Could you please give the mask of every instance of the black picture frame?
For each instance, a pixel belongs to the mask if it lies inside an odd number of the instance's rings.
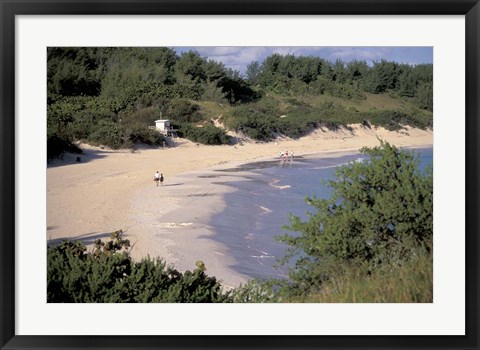
[[[140,349],[144,348],[173,349],[265,349],[358,349],[362,348],[421,349],[479,349],[478,301],[479,289],[478,191],[479,149],[479,130],[478,125],[480,92],[479,83],[480,4],[478,0],[358,0],[282,0],[278,1],[260,0],[139,0],[100,0],[96,1],[82,0],[75,1],[57,0],[0,0],[1,44],[0,66],[1,96],[1,138],[0,161],[1,205],[0,266],[1,270],[0,289],[0,349],[53,349],[57,348],[94,349]],[[466,248],[466,336],[226,336],[28,336],[15,334],[15,121],[15,15],[110,15],[149,15],[153,14],[218,15],[234,14],[239,15],[308,15],[316,14],[336,15],[464,15],[466,20],[466,150]]]

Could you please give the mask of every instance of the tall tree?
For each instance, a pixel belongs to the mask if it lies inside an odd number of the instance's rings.
[[[420,107],[427,110],[432,111],[433,111],[433,86],[432,82],[420,82],[417,87],[415,93],[417,102]]]
[[[259,83],[259,79],[262,72],[261,66],[259,62],[258,61],[254,61],[247,65],[246,71],[246,75],[247,79],[250,84],[255,85]]]
[[[398,78],[398,73],[397,64],[394,62],[389,62],[385,60],[381,60],[380,62],[375,62],[373,66],[371,71],[369,84],[370,88],[370,92],[377,93],[383,93],[390,89],[394,89],[396,86]]]

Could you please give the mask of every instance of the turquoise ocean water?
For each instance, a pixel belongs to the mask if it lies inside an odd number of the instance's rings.
[[[285,255],[285,245],[275,241],[274,236],[289,232],[282,227],[288,224],[289,212],[306,219],[306,212],[314,210],[305,203],[305,197],[315,195],[320,198],[328,198],[331,193],[330,189],[324,186],[321,181],[334,178],[336,167],[352,161],[361,161],[367,157],[361,154],[317,158],[306,158],[296,157],[291,161],[265,161],[247,164],[236,168],[223,170],[226,172],[234,172],[238,175],[245,173],[248,180],[229,183],[235,190],[225,195],[226,209],[212,217],[210,224],[216,233],[213,239],[225,245],[229,250],[229,254],[235,258],[236,264],[230,267],[236,271],[252,278],[287,277],[287,266],[275,267],[277,260]],[[419,157],[421,168],[433,163],[433,148],[415,149]]]

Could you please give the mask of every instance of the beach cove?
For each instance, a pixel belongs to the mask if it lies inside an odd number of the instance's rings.
[[[207,267],[207,273],[220,279],[225,286],[232,287],[246,282],[249,277],[233,269],[236,262],[230,251],[215,234],[212,224],[215,215],[226,209],[225,197],[237,190],[231,183],[240,184],[251,180],[257,175],[247,168],[239,172],[222,170],[235,168],[242,164],[261,161],[270,161],[276,158],[280,150],[293,150],[296,157],[307,157],[325,158],[357,153],[362,146],[377,146],[379,137],[399,147],[431,147],[433,143],[433,132],[407,128],[399,132],[391,132],[380,128],[376,129],[364,128],[358,125],[349,130],[335,132],[320,130],[298,140],[282,139],[267,143],[246,142],[235,146],[203,146],[179,139],[175,147],[164,149],[143,148],[133,153],[128,150],[115,151],[83,145],[84,153],[78,163],[75,155],[66,155],[63,161],[55,161],[47,167],[47,239],[50,245],[63,239],[81,240],[88,245],[93,243],[97,238],[108,239],[110,232],[121,229],[132,244],[131,256],[136,260],[146,256],[160,257],[180,270],[194,270],[196,260],[202,260]],[[165,175],[164,186],[155,187],[152,175],[158,170]],[[239,218],[238,225],[242,225],[249,218]],[[258,210],[268,213],[268,205]],[[276,183],[270,183],[274,186],[283,186]]]

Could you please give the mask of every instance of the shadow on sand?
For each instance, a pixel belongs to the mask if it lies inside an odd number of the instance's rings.
[[[110,154],[117,153],[138,153],[142,151],[160,149],[167,149],[170,147],[154,146],[143,144],[137,144],[131,149],[112,150],[106,147],[90,148],[82,148],[82,153],[78,154],[68,152],[63,154],[57,158],[51,159],[47,161],[47,168],[60,166],[78,164],[87,163],[93,160],[105,158]]]
[[[99,233],[95,232],[87,234],[81,235],[74,237],[66,237],[48,240],[47,241],[47,246],[54,246],[59,244],[63,241],[67,240],[72,242],[77,241],[82,242],[85,246],[94,244],[97,239],[101,239],[108,238],[111,236],[111,232]]]
[[[183,185],[185,183],[173,183],[171,184],[164,184],[163,187],[166,187],[179,186]]]
[[[108,154],[114,153],[114,151],[103,149],[96,150],[90,149],[84,149],[81,154],[69,153],[65,153],[57,158],[47,161],[47,168],[62,166],[68,165],[77,164],[87,163],[93,160],[100,159],[104,158],[108,156]]]

